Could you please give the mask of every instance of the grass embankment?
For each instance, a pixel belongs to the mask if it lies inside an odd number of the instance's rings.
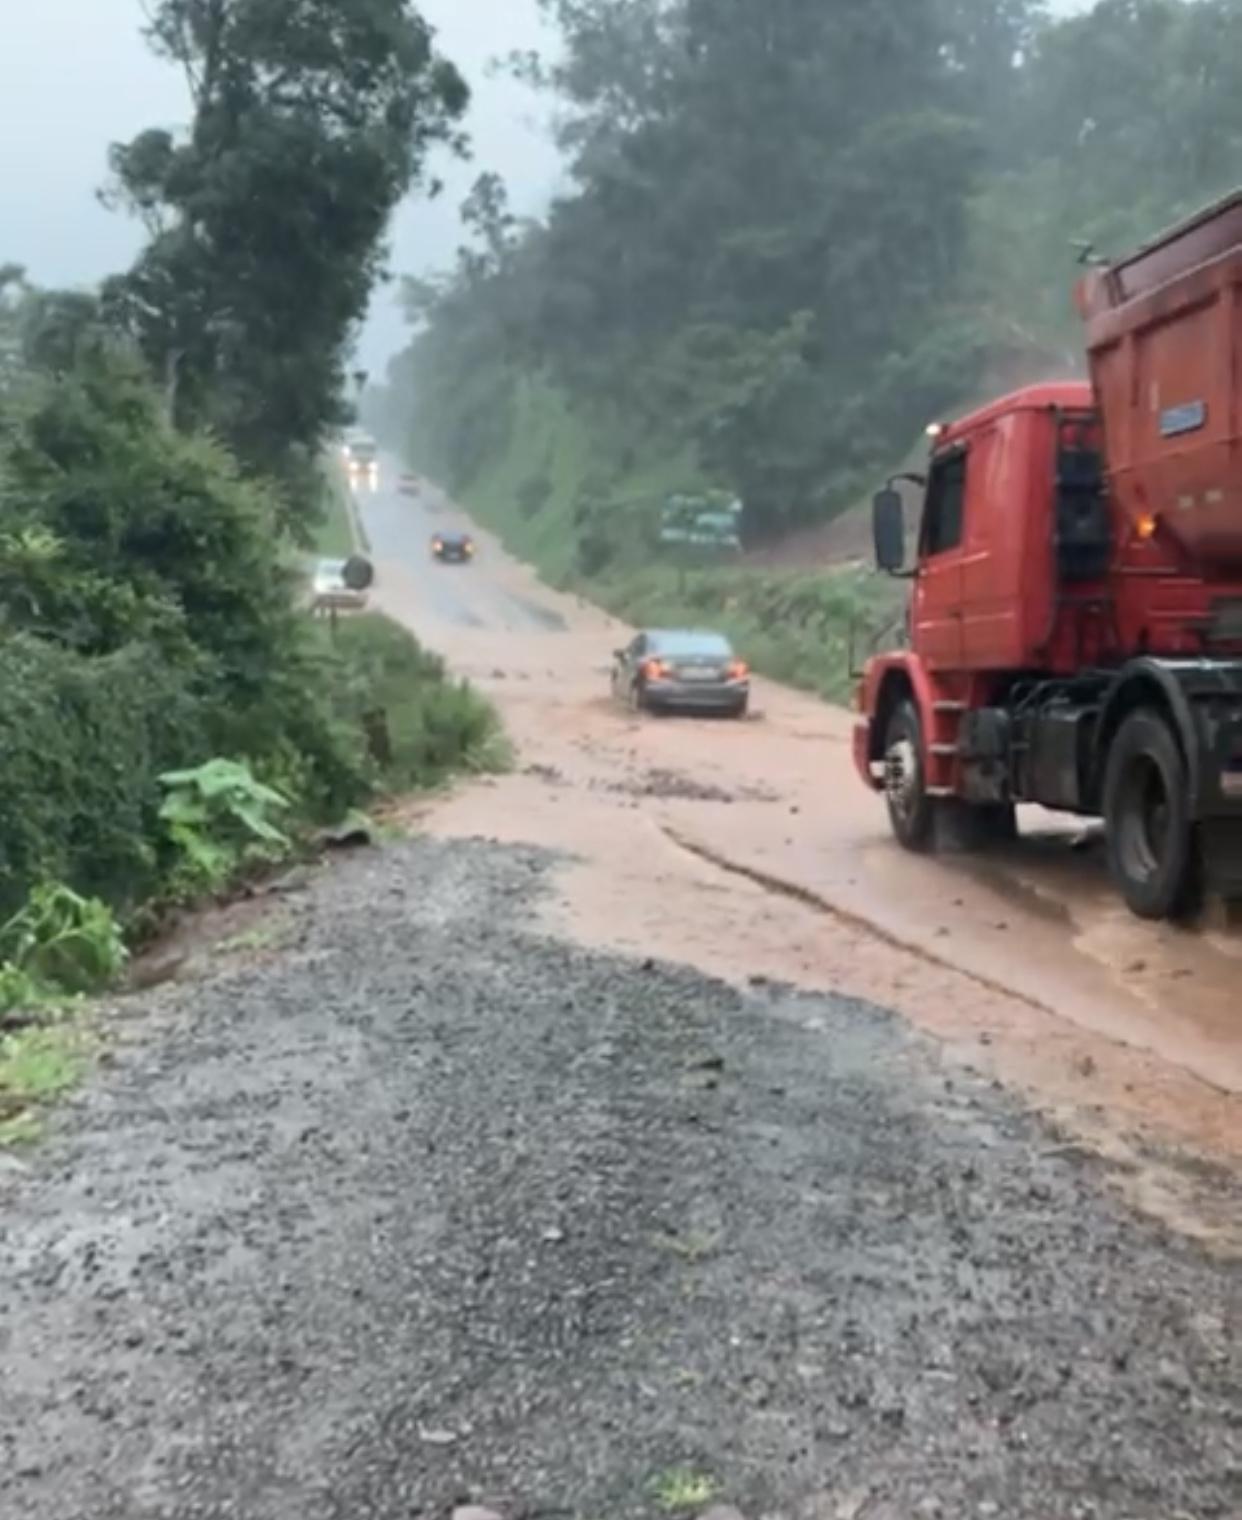
[[[330,460],[325,466],[323,474],[324,482],[323,499],[324,515],[315,535],[314,550],[317,558],[344,560],[354,553],[358,546],[352,505],[348,486],[338,465]]]
[[[372,748],[375,793],[391,795],[439,786],[455,774],[501,770],[509,763],[509,749],[495,709],[467,683],[450,677],[441,658],[425,650],[407,630],[378,613],[338,620],[333,650],[340,678],[337,702],[342,716],[366,729]]]
[[[465,505],[554,585],[579,591],[621,618],[646,626],[708,624],[727,633],[759,672],[835,700],[845,699],[851,687],[851,645],[859,658],[898,617],[904,599],[893,583],[856,568],[761,570],[743,564],[684,566],[650,560],[636,528],[630,545],[623,525],[617,535],[620,551],[605,568],[586,576],[579,563],[577,513],[584,498],[606,501],[619,524],[644,512],[669,493],[701,490],[705,484],[690,449],[655,438],[639,441],[609,435],[606,424],[590,424],[544,384],[526,381],[517,384],[507,441],[460,490]],[[435,474],[434,449],[418,449],[423,468]]]

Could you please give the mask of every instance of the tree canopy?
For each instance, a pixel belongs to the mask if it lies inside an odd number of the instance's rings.
[[[289,483],[301,482],[328,430],[344,422],[346,350],[383,266],[385,229],[396,202],[425,175],[427,154],[435,143],[455,144],[468,92],[456,69],[435,51],[431,29],[407,0],[166,0],[157,0],[148,33],[153,48],[184,69],[193,101],[193,120],[184,134],[154,128],[112,150],[116,198],[145,220],[152,237],[136,265],[104,290],[108,313],[132,333],[165,387],[170,411],[180,426],[207,425],[231,445],[246,467]]]
[[[572,185],[541,222],[517,228],[491,184],[473,248],[448,280],[410,292],[418,338],[392,376],[457,485],[500,433],[513,380],[536,373],[640,449],[671,434],[690,443],[706,476],[745,497],[751,534],[768,535],[839,510],[942,408],[968,400],[996,374],[1077,362],[1070,302],[1075,238],[1114,252],[1222,188],[1242,161],[1242,0],[1103,0],[1084,16],[1055,22],[1036,0],[542,0],[564,41],[554,61],[516,60],[525,76],[560,98],[559,139],[568,157]]]

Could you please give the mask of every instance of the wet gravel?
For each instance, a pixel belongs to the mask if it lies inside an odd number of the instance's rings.
[[[0,1514],[31,1520],[354,1520],[441,1515],[471,1498],[518,1516],[613,1520],[657,1514],[674,1469],[757,1518],[893,1520],[924,1516],[1205,1520],[1242,1513],[1242,1374],[1239,1272],[1130,1214],[1106,1187],[1100,1164],[1070,1153],[1001,1092],[941,1068],[936,1048],[874,1008],[758,987],[745,994],[677,969],[621,961],[539,938],[529,927],[548,861],[491,845],[416,842],[355,858],[281,905],[293,924],[285,947],[194,985],[166,988],[123,1006],[117,1053],[23,1170],[0,1167]]]

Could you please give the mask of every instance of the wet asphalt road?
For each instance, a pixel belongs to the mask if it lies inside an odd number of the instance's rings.
[[[431,554],[430,543],[436,531],[475,531],[472,524],[434,487],[424,486],[417,497],[404,496],[396,489],[401,467],[393,457],[382,459],[380,485],[376,492],[360,492],[356,499],[373,554],[383,574],[384,564],[398,564],[411,583],[421,613],[436,622],[454,627],[529,632],[558,632],[565,627],[559,614],[504,589],[487,573],[487,544],[480,544],[478,561],[471,565],[440,564]]]
[[[388,1520],[440,1516],[465,1498],[492,1500],[507,1517],[654,1517],[670,1472],[686,1469],[750,1516],[829,1520],[988,1516],[1035,1520],[1207,1520],[1242,1513],[1242,1370],[1239,1272],[1133,1216],[1109,1193],[1101,1164],[1080,1156],[983,1080],[945,1072],[936,1047],[872,1007],[759,985],[745,995],[690,972],[598,955],[540,938],[530,927],[549,861],[481,843],[419,841],[356,857],[280,906],[279,945],[245,962],[217,958],[210,978],[121,1005],[122,1044],[43,1149],[0,1177],[0,1514],[31,1520]]]

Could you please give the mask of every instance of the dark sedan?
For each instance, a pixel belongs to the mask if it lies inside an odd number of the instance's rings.
[[[616,651],[612,675],[613,694],[636,711],[676,711],[714,713],[741,718],[747,714],[750,694],[750,668],[736,654],[728,640],[717,633],[690,631],[648,631],[637,635],[625,649]]]
[[[432,540],[432,556],[442,563],[466,564],[471,562],[475,555],[475,543],[469,534],[436,534]]]

